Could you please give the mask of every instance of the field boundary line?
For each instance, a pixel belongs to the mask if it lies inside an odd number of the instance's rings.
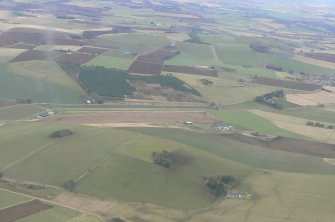
[[[32,201],[34,199],[30,199],[30,200],[25,201],[10,205],[11,206],[5,206],[7,207],[0,208],[0,211],[3,210],[16,206],[22,204],[27,203]]]
[[[37,153],[46,149],[52,145],[58,142],[58,140],[53,140],[46,144],[41,146],[30,153],[24,156],[12,163],[1,169],[0,171],[4,171],[14,166],[27,159],[28,159],[36,153]],[[100,128],[93,128],[86,131],[90,132],[93,131],[94,131]]]
[[[14,166],[27,159],[36,153],[43,150],[47,148],[53,144],[57,142],[58,141],[52,141],[38,148],[32,152],[24,156],[12,163],[5,167],[0,170],[0,171],[4,171]]]
[[[0,190],[12,193],[13,194],[19,195],[42,201],[53,205],[59,206],[73,210],[84,214],[84,213],[88,213],[79,209],[74,208],[63,204],[60,204],[56,202],[49,200],[43,198],[37,197],[30,195],[18,192],[3,188],[0,187]]]
[[[23,104],[16,104],[8,106],[0,107],[0,110],[4,110],[14,107],[22,105]]]
[[[103,163],[109,159],[112,155],[120,150],[126,145],[137,139],[143,135],[136,135],[136,136],[128,140],[121,144],[114,150],[107,154],[106,157],[105,157],[96,164],[92,166],[86,171],[76,179],[75,178],[74,183],[77,183],[83,179],[91,172],[95,170],[100,167]]]

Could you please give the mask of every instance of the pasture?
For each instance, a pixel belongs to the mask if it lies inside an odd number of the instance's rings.
[[[216,51],[220,59],[225,63],[235,65],[257,67],[263,67],[268,64],[283,68],[285,71],[292,70],[297,73],[301,72],[320,74],[333,75],[334,71],[330,69],[306,63],[292,59],[275,55],[263,53],[258,53],[253,51],[248,45],[239,43],[232,45],[216,45]]]
[[[282,129],[278,127],[270,121],[266,119],[261,116],[258,116],[248,111],[240,110],[224,110],[220,111],[211,111],[212,114],[219,119],[224,122],[232,125],[241,129],[248,130],[253,130],[257,132],[274,135],[291,137],[295,138],[302,138],[302,136],[298,134]]]
[[[136,53],[142,53],[150,51],[154,48],[163,48],[170,45],[172,41],[167,38],[163,35],[148,34],[142,33],[132,33],[128,34],[111,34],[99,36],[96,40],[97,44],[105,45],[108,46],[122,50],[128,51]]]
[[[205,66],[220,65],[222,64],[221,60],[217,56],[215,48],[213,46],[204,44],[198,44],[186,42],[177,42],[176,45],[176,49],[181,52],[180,53],[180,54],[170,59],[165,61],[166,66],[167,65],[190,66]]]
[[[3,190],[0,190],[0,209],[5,208],[9,206],[21,203],[29,200],[29,198],[16,194],[11,193]]]
[[[103,55],[100,55],[87,63],[84,65],[91,66],[102,66],[107,68],[111,68],[124,70],[128,70],[132,62],[132,60],[128,58],[119,57]]]
[[[0,121],[23,120],[22,119],[33,117],[33,115],[37,115],[37,114],[42,112],[46,110],[45,109],[37,106],[25,104],[19,104],[14,106],[4,107],[0,108]]]
[[[34,102],[43,102],[64,103],[68,104],[75,103],[81,103],[81,97],[85,94],[78,92],[78,88],[72,89],[63,86],[53,82],[47,81],[43,79],[36,79],[24,76],[11,73],[8,69],[7,65],[3,64],[0,64],[0,92],[1,98],[6,99],[26,98],[30,99]]]
[[[34,79],[41,80],[56,84],[78,92],[79,93],[84,94],[83,89],[78,85],[76,81],[68,76],[68,75],[57,63],[49,61],[29,61],[27,62],[22,62],[12,63],[8,66],[9,72],[20,76]]]
[[[5,175],[16,179],[32,181],[60,186],[69,180],[77,181],[75,191],[109,200],[144,202],[156,204],[163,206],[183,209],[200,208],[212,205],[214,200],[212,196],[207,192],[202,180],[203,176],[223,173],[236,175],[241,181],[243,189],[248,174],[253,171],[253,167],[300,173],[324,173],[333,174],[333,166],[316,157],[289,153],[277,150],[272,150],[231,140],[218,135],[204,134],[191,132],[180,129],[148,128],[126,128],[122,129],[108,128],[98,128],[57,124],[29,123],[31,124],[8,125],[0,129],[1,137],[0,142],[5,145],[0,149],[2,168]],[[171,169],[165,169],[151,163],[151,152],[162,150],[171,150],[186,158]],[[68,128],[74,131],[73,135],[63,139],[51,140],[48,135],[58,128]],[[25,138],[36,138],[27,143]],[[13,135],[21,140],[12,140]],[[11,149],[7,149],[6,144],[10,144]],[[263,155],[253,155],[258,153]],[[27,133],[26,128],[30,129]]]

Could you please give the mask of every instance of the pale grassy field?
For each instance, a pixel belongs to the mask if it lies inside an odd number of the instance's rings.
[[[267,119],[273,122],[277,127],[306,136],[322,142],[330,143],[334,144],[335,142],[335,131],[332,129],[323,128],[308,126],[307,127],[306,123],[311,120],[301,118],[288,116],[280,114],[274,113],[258,110],[251,110],[249,111],[259,116]],[[325,123],[326,126],[331,123]]]
[[[21,62],[11,63],[8,67],[9,71],[14,74],[38,80],[42,80],[57,84],[63,86],[80,93],[84,94],[83,89],[71,78],[68,75],[57,63],[49,61],[28,61],[26,62]]]
[[[333,104],[335,103],[335,94],[324,91],[320,91],[318,92],[312,93],[306,94],[308,93],[298,94],[287,94],[286,97],[287,101],[296,104],[303,106],[316,106],[320,104],[326,105]]]
[[[76,51],[83,47],[82,46],[78,46],[64,45],[40,45],[33,49],[38,50],[48,51],[59,50],[67,50]]]
[[[23,202],[28,201],[31,199],[20,195],[15,194],[2,190],[0,190],[0,209],[5,208],[12,205],[18,204]]]
[[[315,59],[302,56],[296,55],[292,58],[298,61],[313,65],[321,66],[322,67],[331,69],[335,69],[335,63],[333,63],[325,61]]]
[[[43,108],[32,105],[26,104],[19,104],[14,106],[4,107],[0,108],[0,121],[13,120],[19,120],[31,117],[41,112],[45,111],[45,109]]]
[[[0,48],[0,61],[1,63],[5,63],[9,61],[25,51],[27,50],[23,49],[7,48]]]

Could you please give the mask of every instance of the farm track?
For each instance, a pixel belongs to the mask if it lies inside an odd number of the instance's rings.
[[[1,171],[5,171],[14,166],[30,158],[35,154],[49,148],[52,145],[58,142],[58,140],[55,140],[41,146],[30,153],[24,156],[12,163],[0,170]],[[92,131],[97,130],[97,128],[94,128],[87,131]]]
[[[37,153],[48,148],[50,146],[56,143],[56,141],[52,141],[38,148],[32,152],[24,156],[7,166],[0,170],[1,171],[5,171],[14,166],[18,164],[27,159],[28,159],[36,153]]]
[[[36,197],[35,196],[22,193],[3,188],[0,187],[0,190],[14,194],[26,197],[33,199],[36,199],[50,204],[62,207],[76,211],[82,213],[87,213],[92,215],[94,215],[88,212],[85,212],[79,209],[77,209],[67,205],[58,203],[54,201],[49,200],[44,198]],[[96,216],[95,214],[94,216]]]
[[[90,172],[92,172],[98,168],[109,159],[112,155],[116,153],[120,150],[126,145],[139,138],[142,135],[138,135],[134,137],[125,142],[120,145],[114,150],[107,154],[105,158],[104,158],[96,164],[89,168],[89,169],[76,179],[73,181],[76,183],[80,182],[83,179],[87,176],[88,176]]]

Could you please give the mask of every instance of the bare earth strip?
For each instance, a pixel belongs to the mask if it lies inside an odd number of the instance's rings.
[[[334,165],[335,165],[335,159],[327,158],[323,158],[323,160],[327,163]]]
[[[93,198],[94,197],[87,197],[83,195],[70,193],[68,192],[62,192],[54,199],[52,200],[54,201],[61,204],[69,205],[74,208],[79,209],[82,211],[95,213],[98,214],[106,214],[114,205],[114,203],[109,201],[105,201]]]
[[[91,114],[81,115],[73,115],[57,116],[47,119],[41,121],[48,122],[67,123],[80,124],[91,124],[98,125],[102,126],[108,124],[118,124],[123,123],[130,124],[151,125],[174,124],[183,123],[189,121],[196,123],[211,123],[216,120],[207,113],[205,112],[190,112],[174,111],[170,112],[164,111],[116,111],[114,112],[103,112]]]

